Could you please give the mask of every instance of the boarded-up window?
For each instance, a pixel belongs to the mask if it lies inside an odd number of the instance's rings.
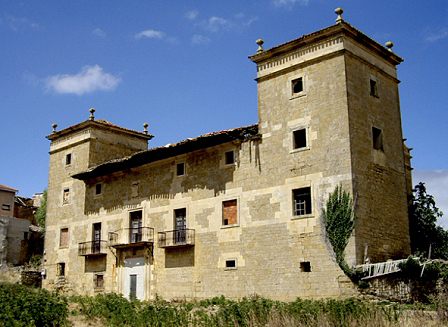
[[[60,231],[60,246],[63,247],[68,247],[68,228],[62,228]]]
[[[63,204],[68,204],[70,201],[70,190],[68,188],[63,190]]]
[[[223,207],[222,211],[223,215],[223,225],[230,225],[237,224],[238,222],[238,216],[237,211],[238,213],[237,204],[237,200],[235,199],[236,200],[223,201]]]

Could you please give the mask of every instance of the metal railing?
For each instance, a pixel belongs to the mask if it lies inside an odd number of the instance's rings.
[[[361,279],[367,279],[393,273],[400,271],[399,264],[407,261],[407,259],[400,259],[402,260],[397,260],[378,263],[361,265],[363,272],[367,272],[367,276],[366,276]]]
[[[104,241],[101,240],[97,241],[92,241],[79,243],[78,250],[78,255],[82,256],[89,255],[97,255],[106,254],[107,252],[107,241]]]
[[[194,246],[195,238],[195,229],[181,229],[177,230],[158,232],[158,243],[159,247],[173,247],[190,246]]]
[[[129,245],[141,243],[154,243],[154,229],[150,227],[139,227],[137,228],[127,228],[121,229],[117,231],[109,233],[109,246]]]

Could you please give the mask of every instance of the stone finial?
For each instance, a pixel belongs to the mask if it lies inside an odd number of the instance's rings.
[[[144,129],[143,133],[146,134],[148,134],[147,126],[148,128],[148,123],[145,122],[143,125]]]
[[[90,115],[89,120],[92,120],[93,122],[94,118],[94,114],[95,110],[94,108],[90,108],[89,112],[90,110]]]
[[[390,42],[386,42],[385,46],[389,49],[388,50],[392,52],[393,43],[389,41]]]
[[[336,8],[335,11],[335,12],[338,16],[336,20],[337,25],[338,24],[342,22],[343,22],[342,16],[341,16],[343,12],[344,11],[340,8]]]
[[[52,129],[52,133],[56,133],[57,124],[55,123],[53,123],[52,125],[53,131]]]
[[[264,51],[262,47],[262,46],[264,43],[265,42],[261,39],[257,39],[259,40],[256,40],[256,44],[258,45],[257,53],[263,52]]]

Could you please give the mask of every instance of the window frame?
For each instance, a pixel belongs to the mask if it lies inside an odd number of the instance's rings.
[[[7,211],[11,211],[11,205],[9,204],[2,204],[2,210]]]
[[[290,100],[306,96],[307,92],[306,90],[307,82],[307,77],[305,74],[301,73],[302,74],[297,74],[289,78],[287,88],[288,86],[289,98]],[[294,90],[296,83],[294,83],[300,80],[301,82],[302,90],[299,92],[294,92]]]
[[[103,183],[96,183],[94,189],[94,196],[97,197],[101,196],[103,193]],[[99,194],[98,191],[98,186],[99,188]]]
[[[292,189],[291,193],[292,199],[292,213],[293,219],[299,219],[311,217],[314,215],[313,204],[314,203],[312,194],[312,189],[311,184],[307,186],[298,187],[293,189]],[[297,210],[295,200],[296,202],[296,196],[295,191],[304,190],[305,190],[308,189],[309,191],[309,197],[308,202],[309,200],[309,207],[305,201],[305,213],[303,214],[297,214]],[[307,207],[309,208],[309,212],[308,213]]]
[[[235,197],[232,197],[221,201],[221,228],[225,228],[238,227],[240,222],[239,219],[239,198]],[[232,224],[224,224],[225,221],[224,216],[224,203],[231,202],[232,202],[235,201],[236,203],[236,222]]]
[[[236,161],[235,158],[236,158],[235,154],[235,150],[224,151],[224,166],[231,166],[235,165]],[[228,162],[228,154],[232,153],[232,162]]]
[[[65,166],[71,166],[72,162],[72,153],[70,152],[71,153],[67,153],[65,157]]]
[[[224,270],[237,270],[238,268],[238,262],[237,258],[228,258],[224,260]],[[230,263],[232,262],[235,264],[232,266],[228,266],[228,263]]]
[[[373,149],[379,151],[383,151],[384,153],[384,148],[383,131],[380,129],[373,126],[372,127],[372,135]]]
[[[309,126],[300,126],[293,129],[291,129],[290,138],[291,145],[291,149],[290,153],[302,152],[303,151],[310,150],[310,149]],[[300,147],[296,147],[296,133],[300,132],[304,131],[305,142],[305,146]]]
[[[67,227],[62,227],[61,229],[60,227],[59,242],[59,247],[62,248],[68,248],[69,246],[69,228]],[[62,240],[63,230],[67,230],[66,243],[65,245],[62,244]]]
[[[70,204],[70,187],[64,187],[62,193],[62,205],[66,205]],[[67,198],[66,196],[67,193]]]
[[[175,165],[175,176],[178,177],[182,177],[186,175],[186,163],[184,162],[177,162]],[[181,166],[183,167],[182,170],[182,174],[179,174],[179,167]]]
[[[94,274],[94,289],[99,290],[100,290],[104,289],[104,274],[100,273],[96,274]],[[98,285],[98,281],[100,276],[101,276],[101,286]]]
[[[66,269],[66,267],[65,262],[59,262],[57,265],[57,276],[60,277],[65,277]]]
[[[369,80],[368,85],[369,94],[374,97],[377,98],[379,98],[379,84],[377,78],[373,76],[370,76]]]

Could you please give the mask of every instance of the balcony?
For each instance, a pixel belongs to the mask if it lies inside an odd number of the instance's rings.
[[[160,232],[158,234],[158,246],[162,248],[187,247],[191,247],[194,246],[195,238],[195,229],[182,229],[180,230],[176,230]]]
[[[79,243],[78,250],[78,255],[81,256],[95,256],[106,255],[107,253],[107,241],[92,241],[88,242],[85,242]]]
[[[127,228],[121,229],[115,232],[109,232],[109,245],[117,249],[120,248],[128,248],[144,246],[148,244],[152,244],[154,241],[154,229],[149,227],[141,227],[137,228]]]

